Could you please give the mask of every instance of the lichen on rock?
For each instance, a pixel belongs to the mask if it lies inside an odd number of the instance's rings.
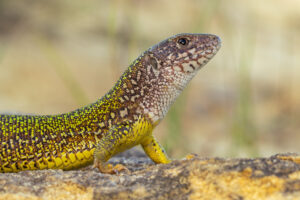
[[[131,150],[112,159],[111,163],[121,163],[125,165],[129,168],[130,172],[126,172],[115,175],[102,174],[95,169],[90,167],[78,170],[71,171],[53,170],[31,171],[25,171],[17,173],[12,173],[0,174],[0,200],[16,199],[20,200],[24,199],[82,199],[86,200],[93,199],[220,199],[224,200],[231,199],[294,199],[300,197],[300,156],[296,154],[279,154],[266,158],[244,159],[204,158],[197,156],[188,160],[178,160],[166,165],[162,164],[156,165],[151,162],[144,154],[136,150]]]

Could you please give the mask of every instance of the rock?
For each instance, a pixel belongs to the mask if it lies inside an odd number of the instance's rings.
[[[225,200],[230,199],[234,200],[251,199],[295,199],[300,197],[300,156],[296,154],[279,154],[266,158],[244,159],[204,158],[196,156],[188,160],[175,161],[170,164],[164,165],[163,164],[155,165],[142,153],[136,150],[131,150],[111,160],[112,163],[121,163],[128,167],[131,172],[126,172],[115,175],[101,174],[97,170],[90,167],[84,169],[71,171],[53,170],[31,171],[27,171],[16,173],[0,174],[0,200],[17,199],[15,200],[36,199],[82,199],[86,200],[93,199],[220,199]]]

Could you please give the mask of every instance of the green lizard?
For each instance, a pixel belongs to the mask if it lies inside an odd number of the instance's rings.
[[[180,34],[169,38],[157,44],[140,55],[123,74],[112,89],[100,99],[94,103],[87,106],[65,114],[40,116],[36,115],[0,115],[0,172],[16,172],[24,170],[51,169],[61,169],[65,170],[74,169],[91,164],[94,159],[94,164],[101,172],[109,173],[123,168],[119,166],[112,166],[106,163],[111,157],[118,153],[137,145],[141,144],[146,154],[156,163],[167,163],[171,161],[163,149],[152,134],[153,130],[165,116],[169,108],[181,92],[201,67],[207,63],[217,52],[221,45],[220,39],[216,35],[204,34]]]

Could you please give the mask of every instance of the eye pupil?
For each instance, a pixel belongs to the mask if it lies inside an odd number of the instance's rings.
[[[180,38],[179,40],[178,38],[178,43],[182,45],[186,45],[188,42],[186,38]]]

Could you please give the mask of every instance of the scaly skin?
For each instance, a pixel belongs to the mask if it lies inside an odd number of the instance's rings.
[[[156,163],[169,163],[170,160],[163,149],[151,134],[153,130],[165,116],[170,106],[200,68],[208,62],[216,53],[220,47],[220,40],[217,36],[205,34],[180,34],[164,40],[143,53],[124,73],[109,92],[95,103],[71,112],[59,115],[34,116],[24,115],[0,115],[0,172],[16,172],[24,170],[49,169],[61,169],[65,170],[74,169],[91,164],[94,160],[95,166],[99,168],[101,172],[110,172],[114,169],[106,163],[112,156],[136,145],[141,144],[147,155]]]

